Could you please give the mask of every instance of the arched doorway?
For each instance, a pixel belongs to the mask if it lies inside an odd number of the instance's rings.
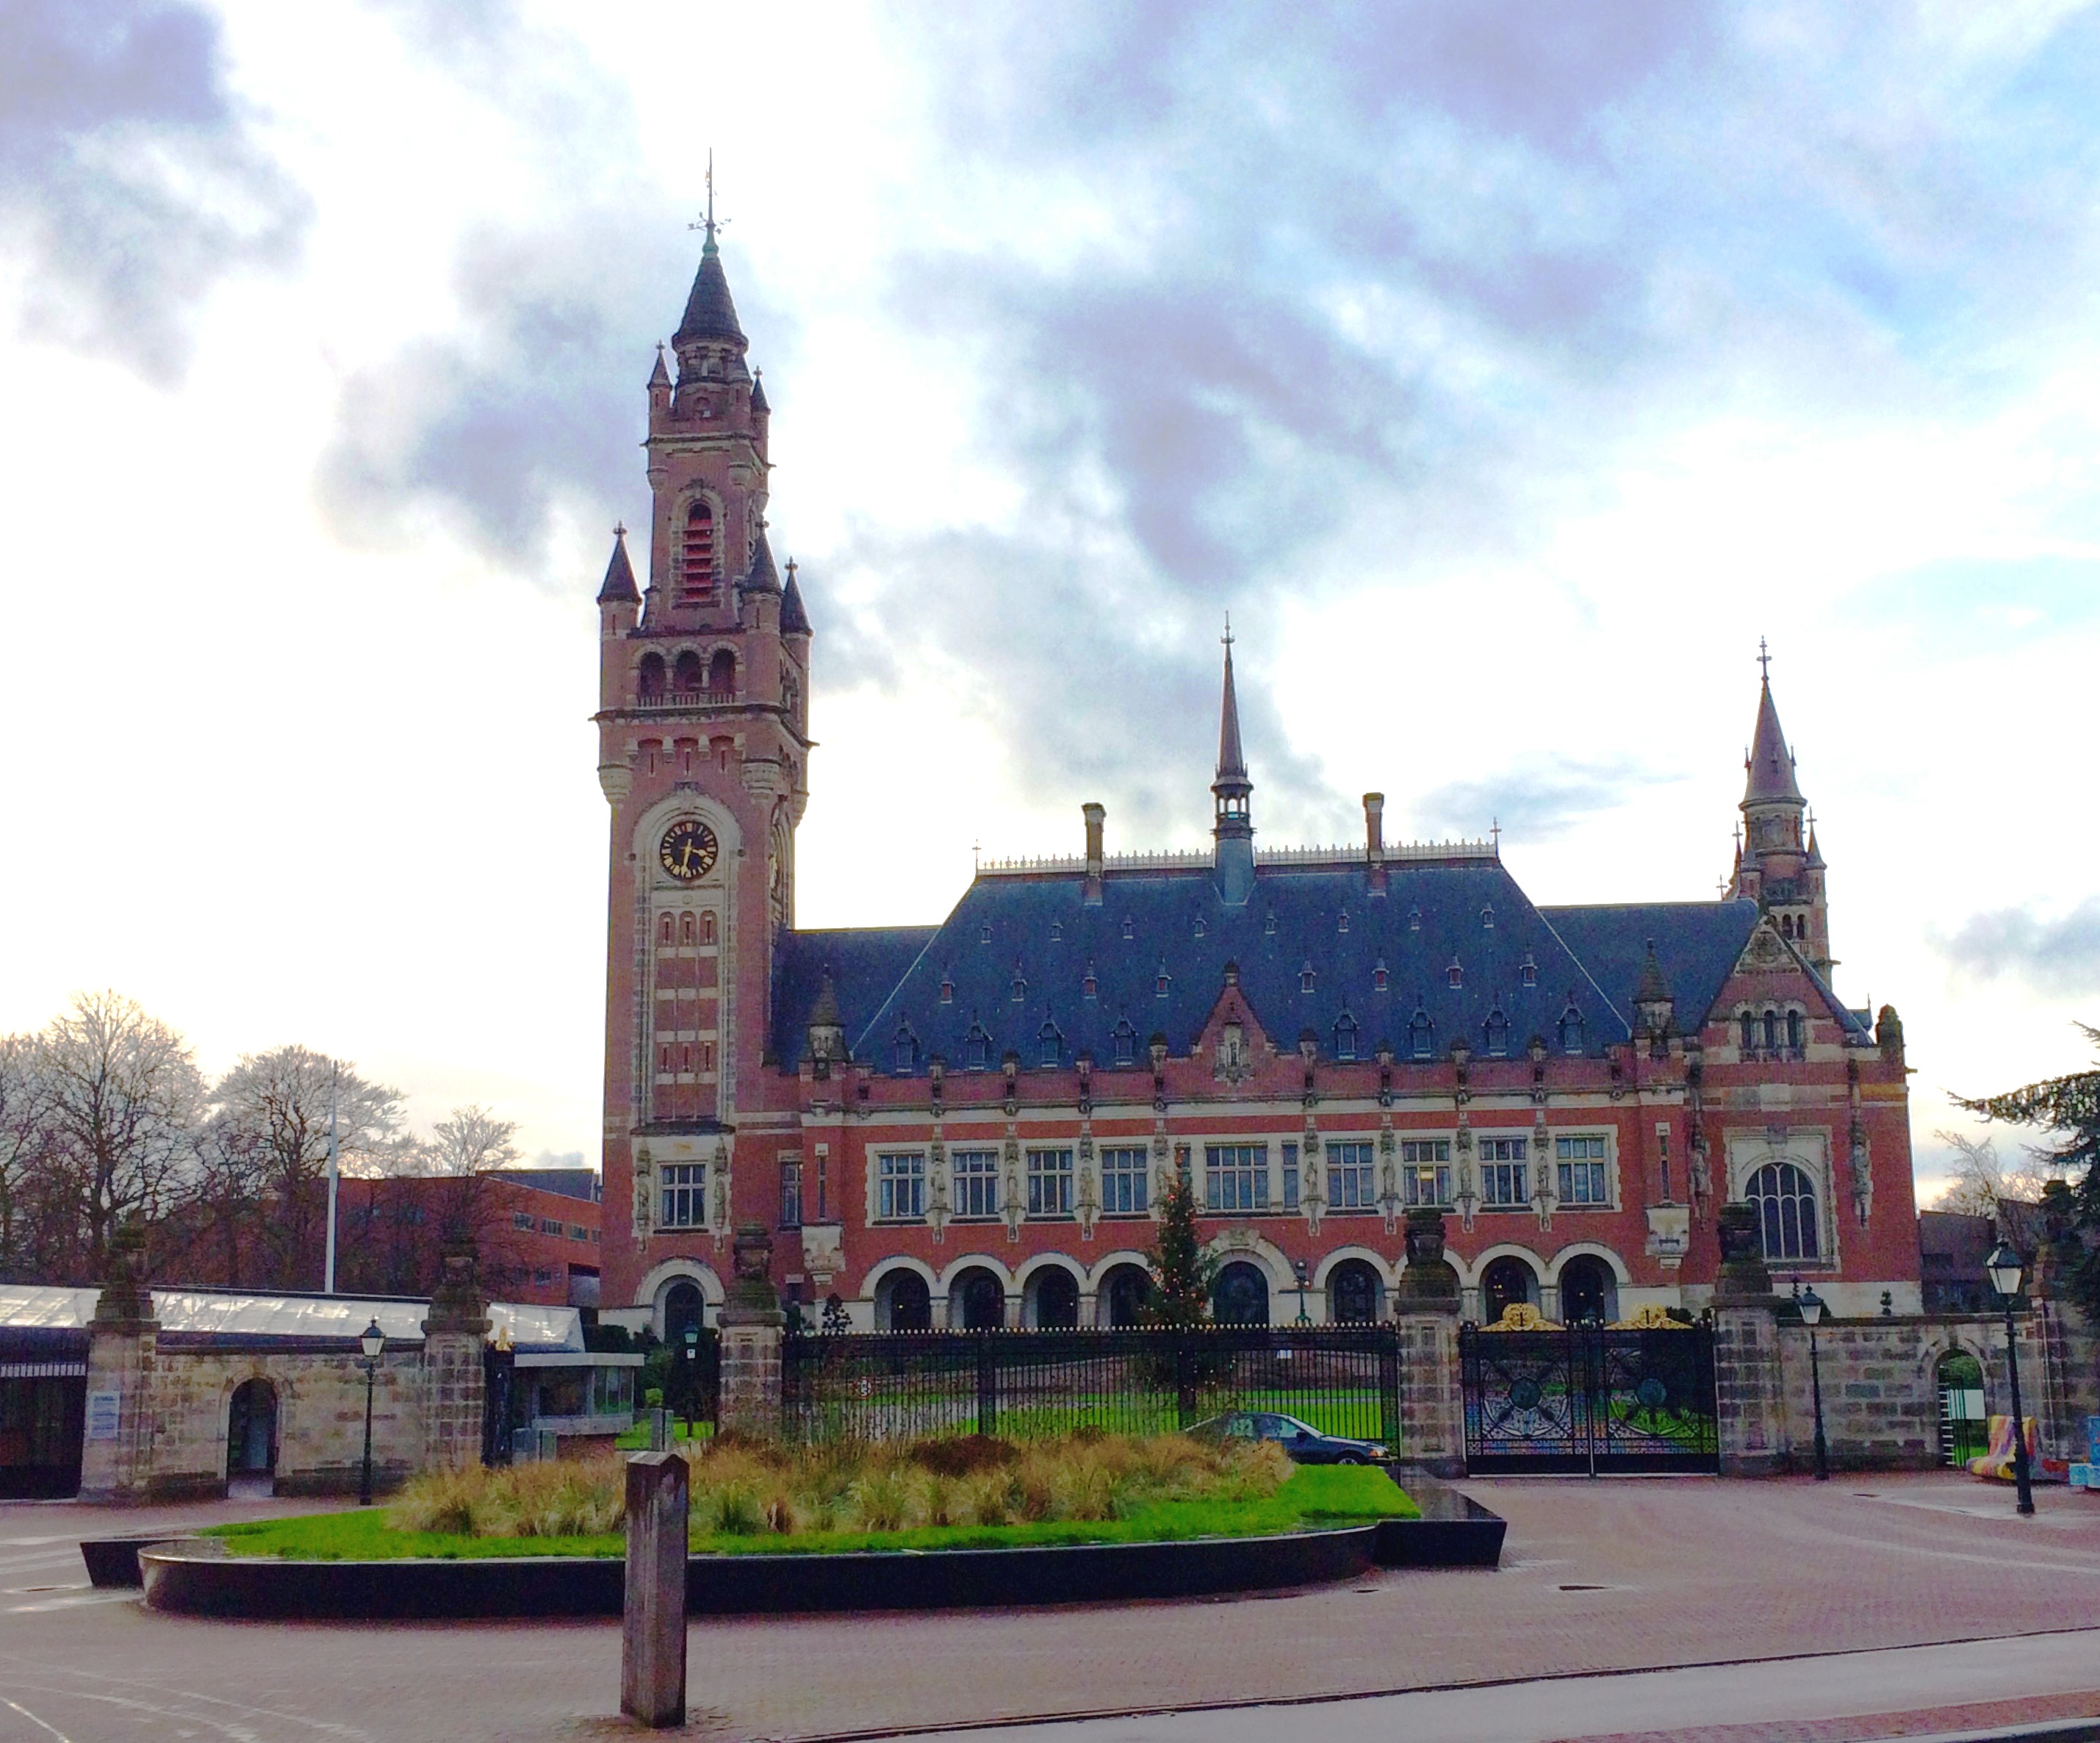
[[[1259,1267],[1245,1261],[1229,1263],[1219,1273],[1213,1286],[1212,1305],[1214,1318],[1220,1324],[1260,1326],[1269,1323],[1269,1292],[1267,1277]]]
[[[890,1331],[924,1331],[931,1329],[931,1293],[924,1279],[915,1272],[901,1269],[887,1274],[878,1286],[876,1300],[876,1318],[878,1329]]]
[[[1378,1320],[1381,1290],[1379,1276],[1373,1266],[1361,1259],[1349,1259],[1337,1264],[1330,1273],[1328,1282],[1329,1314],[1333,1322],[1346,1324],[1370,1324]]]
[[[1977,1357],[1965,1350],[1952,1350],[1941,1357],[1935,1367],[1940,1410],[1942,1462],[1959,1469],[1988,1450],[1983,1370]]]
[[[689,1278],[674,1281],[664,1293],[663,1313],[664,1343],[675,1350],[683,1350],[686,1330],[704,1326],[705,1301],[699,1284]]]
[[[1079,1323],[1079,1292],[1077,1278],[1061,1265],[1050,1265],[1038,1271],[1028,1282],[1030,1322],[1037,1329],[1074,1329]]]
[[[1538,1273],[1524,1260],[1508,1255],[1493,1260],[1485,1269],[1480,1283],[1482,1324],[1492,1325],[1500,1319],[1507,1308],[1513,1304],[1538,1304]]]
[[[1607,1326],[1618,1317],[1616,1277],[1609,1265],[1595,1255],[1582,1255],[1569,1259],[1560,1273],[1560,1317],[1566,1325]]]
[[[1125,1264],[1111,1268],[1101,1286],[1101,1298],[1106,1307],[1106,1323],[1112,1327],[1136,1326],[1144,1323],[1145,1308],[1151,1287],[1150,1274],[1138,1264]]]
[[[227,1475],[230,1479],[274,1476],[278,1450],[277,1393],[271,1382],[258,1378],[247,1380],[236,1388],[229,1405]]]
[[[960,1273],[949,1286],[949,1328],[976,1331],[995,1330],[1004,1327],[1005,1295],[1003,1282],[995,1273],[982,1267],[973,1267]]]

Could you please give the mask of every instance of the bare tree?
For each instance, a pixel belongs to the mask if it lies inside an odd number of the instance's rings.
[[[1950,1130],[1939,1130],[1934,1137],[1955,1151],[1954,1184],[1935,1207],[1947,1211],[1999,1218],[2001,1201],[2038,1203],[2047,1177],[2036,1158],[2028,1154],[2018,1163],[2008,1165],[1997,1154],[1993,1139],[1976,1140]]]
[[[514,1141],[517,1123],[497,1119],[491,1111],[477,1105],[457,1108],[433,1129],[431,1172],[452,1176],[475,1176],[510,1167],[520,1158]]]
[[[42,1103],[41,1074],[35,1066],[36,1039],[26,1035],[0,1035],[0,1278],[28,1280],[35,1277],[40,1245],[39,1192],[48,1145]]]
[[[38,1264],[47,1277],[86,1282],[101,1276],[114,1229],[135,1215],[151,1222],[175,1207],[195,1184],[195,1136],[204,1090],[188,1045],[178,1033],[116,992],[76,995],[70,1007],[37,1037],[30,1054],[41,1105],[40,1189],[50,1200],[47,1215],[64,1216],[70,1228],[48,1230]]]
[[[209,1150],[214,1162],[210,1185],[227,1194],[227,1211],[236,1213],[251,1192],[267,1194],[271,1214],[262,1225],[270,1281],[281,1286],[317,1286],[325,1234],[325,1176],[332,1103],[339,1162],[352,1166],[391,1142],[399,1126],[400,1092],[364,1079],[349,1065],[295,1044],[242,1056],[212,1092],[216,1108]]]

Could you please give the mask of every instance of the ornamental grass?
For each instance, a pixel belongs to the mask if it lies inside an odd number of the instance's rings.
[[[1137,1437],[1086,1432],[1024,1445],[976,1436],[903,1443],[791,1445],[721,1436],[691,1456],[689,1529],[695,1538],[885,1533],[945,1527],[993,1527],[1053,1521],[1095,1522],[1120,1520],[1158,1502],[1251,1502],[1273,1496],[1293,1469],[1282,1450],[1269,1442],[1203,1443],[1176,1434]],[[398,1529],[475,1537],[580,1537],[619,1532],[624,1513],[624,1462],[611,1456],[487,1469],[477,1466],[414,1478],[390,1506],[390,1522]]]

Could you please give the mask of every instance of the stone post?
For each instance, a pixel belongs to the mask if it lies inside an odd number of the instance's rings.
[[[675,1452],[652,1451],[632,1456],[624,1472],[626,1551],[620,1703],[622,1712],[651,1729],[683,1726],[686,1719],[688,1489],[686,1463]]]
[[[156,1422],[151,1392],[157,1356],[157,1326],[149,1292],[143,1284],[143,1225],[131,1220],[113,1233],[105,1279],[90,1323],[86,1406],[80,1495],[82,1500],[108,1503],[138,1503],[149,1498]]]
[[[748,1223],[738,1226],[733,1244],[735,1276],[721,1314],[719,1427],[766,1438],[776,1438],[780,1431],[783,1396],[782,1349],[785,1318],[770,1277],[770,1237],[762,1224]]]
[[[1437,1477],[1455,1477],[1465,1475],[1463,1397],[1458,1337],[1461,1297],[1458,1273],[1444,1256],[1444,1217],[1436,1208],[1415,1208],[1405,1212],[1405,1264],[1395,1293],[1394,1318],[1398,1339],[1401,1463]]]
[[[441,1278],[422,1326],[425,1410],[424,1467],[454,1468],[479,1461],[483,1446],[485,1403],[484,1348],[489,1326],[486,1300],[479,1286],[477,1249],[471,1234],[447,1236],[441,1248]]]
[[[1722,1260],[1713,1301],[1719,1462],[1723,1475],[1762,1476],[1783,1468],[1789,1454],[1774,1297],[1769,1273],[1762,1256],[1756,1210],[1747,1203],[1728,1202],[1716,1215]]]

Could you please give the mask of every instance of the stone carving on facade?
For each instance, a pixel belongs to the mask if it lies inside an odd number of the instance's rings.
[[[637,1237],[646,1238],[651,1232],[652,1220],[653,1168],[651,1154],[646,1144],[638,1149],[633,1165],[633,1229]]]

